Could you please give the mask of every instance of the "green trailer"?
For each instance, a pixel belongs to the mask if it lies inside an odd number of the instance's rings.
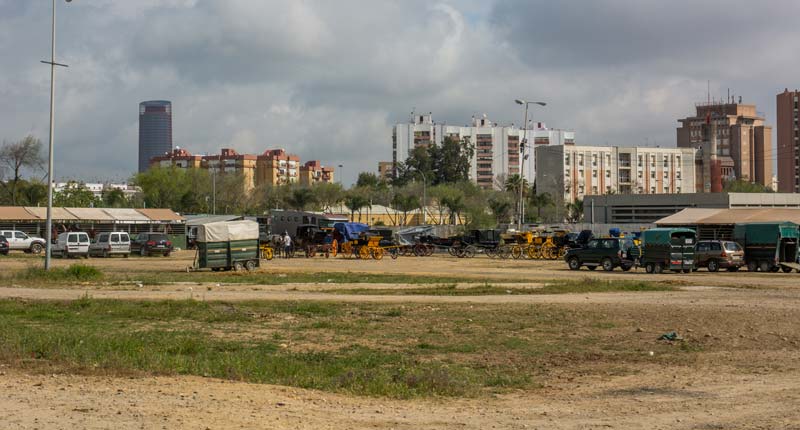
[[[260,266],[259,249],[259,230],[258,223],[254,221],[227,221],[223,222],[214,222],[198,225],[196,240],[196,256],[192,270],[209,268],[214,271],[227,270],[239,271],[246,270],[251,271]]]
[[[644,266],[647,273],[660,273],[667,269],[676,272],[690,273],[694,267],[694,253],[696,242],[696,233],[693,229],[679,228],[654,228],[643,232],[642,237],[641,257],[639,259],[639,265]]]
[[[759,223],[741,223],[734,226],[733,238],[745,249],[745,260],[749,271],[775,272],[782,270],[787,273],[796,270],[800,273],[800,265],[798,265],[798,246],[800,235],[797,224],[790,222],[763,222]]]

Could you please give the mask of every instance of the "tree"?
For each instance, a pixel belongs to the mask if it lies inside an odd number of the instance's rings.
[[[470,144],[468,139],[461,140],[451,137],[445,137],[441,146],[433,145],[429,146],[429,152],[432,163],[433,177],[431,181],[433,185],[461,182],[469,180],[469,173],[471,161],[474,154],[474,149]]]
[[[41,141],[30,135],[19,141],[10,143],[4,141],[0,150],[0,173],[4,170],[9,169],[12,173],[12,178],[8,181],[4,181],[0,180],[0,186],[2,186],[4,193],[8,195],[10,203],[18,206],[19,188],[23,169],[27,168],[32,169],[40,168],[43,164],[43,158],[41,154],[42,146]]]
[[[382,181],[376,174],[369,172],[361,172],[358,177],[356,184],[357,187],[376,187]]]
[[[420,207],[420,200],[418,196],[412,193],[397,192],[392,200],[392,207],[397,210],[403,213],[403,218],[400,224],[405,226],[407,219],[407,213]]]
[[[323,212],[333,212],[333,208],[341,203],[345,197],[345,193],[341,184],[337,183],[319,183],[310,188],[314,196],[314,200],[320,207]]]
[[[461,214],[466,208],[465,200],[463,191],[457,188],[452,193],[452,194],[441,197],[441,204],[446,207],[449,213],[450,224],[458,224]]]
[[[112,208],[121,208],[129,206],[129,203],[123,191],[117,188],[111,189],[104,189],[101,195],[101,198],[103,207]]]
[[[583,218],[584,213],[583,208],[583,199],[578,199],[572,203],[568,203],[565,208],[566,210],[566,215],[565,215],[567,222],[573,223],[580,222]]]
[[[65,188],[61,191],[54,193],[53,200],[54,206],[70,207],[83,208],[100,206],[100,202],[94,195],[84,184],[73,181],[71,181],[66,184]]]
[[[753,182],[749,182],[745,180],[738,179],[734,180],[725,181],[723,185],[723,191],[726,192],[751,193],[769,193],[774,192],[772,189],[761,184]]]
[[[555,201],[550,193],[545,192],[545,193],[536,194],[534,193],[530,196],[529,201],[530,206],[537,208],[537,218],[540,222],[542,219],[542,209],[551,206],[555,206]]]
[[[488,205],[495,217],[497,223],[503,223],[510,222],[512,207],[512,202],[515,200],[509,196],[508,193],[500,192],[495,192],[488,200]]]
[[[356,189],[347,192],[344,198],[344,203],[347,208],[351,211],[351,219],[353,219],[355,212],[359,212],[359,222],[361,219],[362,213],[362,209],[371,205],[369,199]]]
[[[314,197],[315,199],[314,193],[308,188],[294,188],[291,192],[286,201],[290,208],[300,211],[304,211],[309,206],[315,202]]]

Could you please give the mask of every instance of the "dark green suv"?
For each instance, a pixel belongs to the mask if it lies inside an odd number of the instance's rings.
[[[602,267],[606,271],[613,271],[615,267],[620,267],[624,271],[628,271],[634,266],[635,262],[630,252],[634,245],[632,240],[628,238],[610,238],[592,238],[584,247],[571,249],[565,254],[564,258],[571,270],[579,270],[582,266],[586,266],[590,270],[594,270],[598,267]]]

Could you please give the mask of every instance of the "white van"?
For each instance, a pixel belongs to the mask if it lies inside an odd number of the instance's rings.
[[[89,248],[90,242],[88,234],[83,232],[65,232],[60,234],[57,239],[57,243],[51,248],[52,256],[65,257],[80,257],[89,258]]]
[[[89,245],[89,256],[96,256],[109,257],[115,255],[121,255],[126,259],[130,253],[130,240],[129,235],[125,232],[107,232],[98,234],[94,242]]]

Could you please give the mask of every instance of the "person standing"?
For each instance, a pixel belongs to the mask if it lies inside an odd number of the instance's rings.
[[[284,232],[283,242],[285,258],[290,258],[291,254],[292,244],[292,240],[290,236],[289,237],[288,232]]]

